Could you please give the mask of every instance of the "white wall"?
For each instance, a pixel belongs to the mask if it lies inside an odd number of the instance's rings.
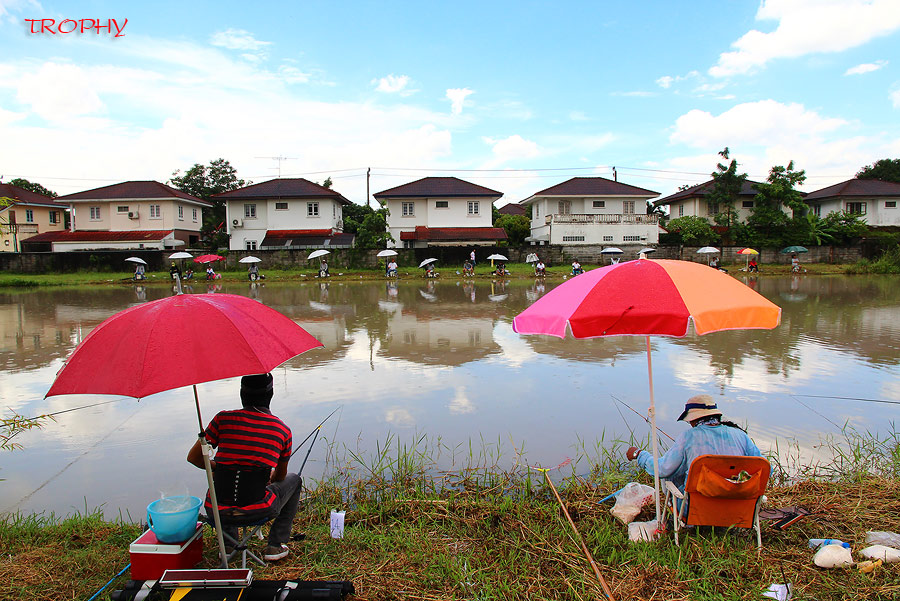
[[[229,200],[226,206],[227,231],[230,237],[229,250],[242,250],[246,248],[245,241],[254,239],[259,247],[268,230],[327,230],[336,229],[342,220],[342,205],[337,201],[330,199],[264,199],[260,200]],[[256,204],[256,219],[244,218],[245,211],[244,204]],[[315,217],[308,216],[308,202],[319,202],[319,215]],[[288,209],[276,209],[276,203],[288,202]],[[233,226],[233,219],[240,219],[244,225],[240,227]]]
[[[166,199],[123,199],[96,201],[81,201],[70,204],[74,209],[74,222],[76,231],[140,231],[180,229],[199,232],[202,226],[202,207],[165,198]],[[90,220],[90,209],[93,205],[100,207],[101,220]],[[150,218],[150,205],[160,205],[160,218]],[[179,220],[177,214],[177,206],[183,207],[184,220]],[[128,217],[128,212],[137,213],[139,218],[133,219]],[[118,213],[119,206],[129,208],[126,212]],[[194,222],[192,210],[197,208],[197,220]]]

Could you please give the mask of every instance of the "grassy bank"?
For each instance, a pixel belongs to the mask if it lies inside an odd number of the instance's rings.
[[[100,286],[133,285],[132,272],[102,272],[80,271],[71,273],[51,274],[34,274],[0,273],[0,287],[16,288],[58,286]],[[305,268],[261,270],[267,278],[262,282],[289,282],[318,281],[316,270]],[[382,269],[347,269],[333,268],[328,281],[365,281],[386,279]],[[807,274],[878,273],[851,265],[819,264],[803,264]],[[528,264],[507,264],[510,274],[506,277],[512,279],[530,279],[534,277],[533,267]],[[223,277],[215,283],[232,282],[247,282],[247,273],[245,269],[218,272]],[[790,266],[779,264],[760,264],[760,276],[790,274]],[[547,279],[559,281],[571,275],[571,267],[566,264],[547,268]],[[462,268],[438,266],[437,271],[441,280],[452,280],[463,279]],[[148,273],[143,285],[172,285],[168,272],[162,273]],[[420,280],[424,278],[423,270],[413,267],[401,267],[398,274],[401,280]],[[489,265],[483,264],[476,267],[475,274],[476,279],[496,278]],[[733,275],[746,275],[741,264],[722,265]],[[207,283],[204,272],[197,272],[190,283],[195,286]],[[590,270],[601,266],[586,264],[583,268]]]
[[[491,445],[453,451],[456,469],[438,472],[436,462],[448,452],[439,442],[421,438],[407,442],[390,439],[369,456],[335,448],[328,478],[315,484],[295,521],[295,530],[307,533],[306,541],[290,543],[291,554],[283,561],[253,571],[256,579],[344,579],[354,581],[358,599],[604,599],[604,594],[548,486],[519,453],[503,458]],[[629,480],[651,481],[620,459],[623,443],[580,445],[573,459],[550,471],[567,507],[616,599],[760,599],[760,592],[784,576],[795,585],[795,599],[887,599],[900,597],[900,564],[886,565],[867,575],[853,569],[820,570],[812,564],[807,538],[835,537],[852,543],[856,551],[864,546],[866,530],[896,530],[900,501],[900,450],[897,433],[881,438],[849,433],[845,440],[823,442],[833,450],[833,463],[799,466],[796,450],[785,449],[784,458],[773,458],[773,482],[767,493],[770,507],[803,505],[813,514],[782,532],[764,523],[762,552],[757,553],[755,539],[746,532],[722,529],[691,531],[678,547],[670,535],[655,543],[630,543],[625,528],[599,500]],[[104,522],[97,513],[62,519],[14,515],[0,518],[0,599],[86,599],[128,563],[127,544],[140,533],[137,525]],[[345,539],[330,539],[327,518],[331,509],[347,509]],[[214,538],[206,532],[204,566],[216,566]],[[651,519],[647,509],[637,520]],[[121,587],[128,573],[115,583]]]

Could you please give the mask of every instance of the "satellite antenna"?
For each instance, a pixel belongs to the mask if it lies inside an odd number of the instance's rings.
[[[267,157],[255,157],[261,159],[269,159],[277,161],[277,166],[276,168],[278,172],[277,178],[281,178],[281,162],[288,160],[295,160],[295,157],[273,156],[269,156]]]

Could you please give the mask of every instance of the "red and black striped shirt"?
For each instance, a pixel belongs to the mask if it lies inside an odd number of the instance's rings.
[[[292,436],[290,428],[280,419],[267,411],[256,409],[241,409],[229,411],[222,411],[214,417],[206,430],[206,437],[211,446],[217,449],[215,457],[216,463],[226,465],[230,464],[275,468],[280,461],[289,461],[292,450]],[[262,502],[241,508],[246,511],[251,511],[269,508],[275,503],[275,494],[267,490]],[[223,505],[219,509],[230,509],[231,507]]]

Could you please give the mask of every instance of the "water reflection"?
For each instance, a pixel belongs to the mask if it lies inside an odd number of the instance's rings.
[[[633,337],[580,340],[518,335],[511,331],[511,319],[557,284],[541,280],[418,281],[273,283],[193,283],[185,291],[242,294],[287,314],[325,344],[276,369],[276,412],[301,436],[334,408],[344,407],[326,439],[366,450],[393,431],[404,437],[426,432],[452,445],[483,437],[525,447],[532,462],[551,465],[574,452],[575,441],[646,435],[646,425],[632,413],[619,414],[610,398],[617,396],[639,411],[647,409],[646,339]],[[811,395],[900,400],[900,289],[890,277],[802,277],[742,277],[744,282],[783,307],[782,325],[771,331],[733,331],[681,338],[651,338],[660,424],[674,436],[684,427],[674,423],[684,399],[701,390],[714,394],[728,416],[746,425],[764,450],[789,436],[809,454],[823,433],[835,432],[845,422],[862,430],[884,431],[894,418],[896,406],[805,397]],[[204,486],[183,459],[198,424],[191,418],[188,388],[137,401],[129,400],[60,415],[57,422],[20,438],[26,450],[5,455],[0,490],[0,509],[65,510],[104,503],[113,511],[123,507],[139,517],[147,503],[173,481],[198,495]],[[63,359],[101,320],[129,306],[170,295],[169,285],[3,292],[0,296],[0,388],[7,406],[29,416],[97,402],[99,397],[42,399]],[[204,417],[238,404],[235,379],[201,385]],[[319,477],[325,467],[324,446],[313,453],[310,476]]]

